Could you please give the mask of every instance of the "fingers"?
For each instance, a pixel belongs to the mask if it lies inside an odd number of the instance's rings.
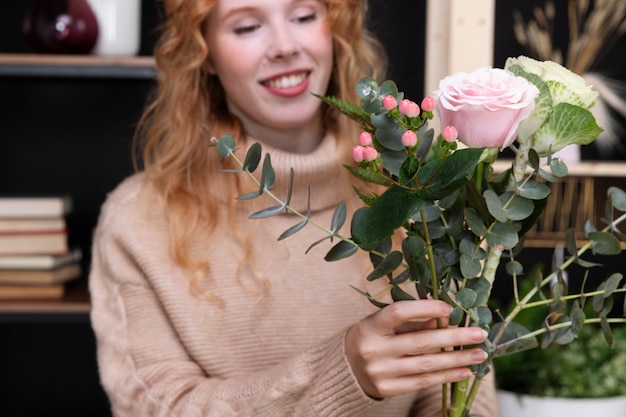
[[[432,329],[394,335],[392,344],[393,348],[390,352],[398,357],[409,355],[419,355],[427,353],[437,352],[457,346],[463,346],[483,343],[488,334],[482,329],[475,327],[466,328],[450,327],[451,328]]]
[[[468,378],[471,374],[469,366],[483,362],[488,355],[481,349],[452,349],[456,347],[480,344],[486,339],[488,333],[478,327],[447,327],[437,328],[437,321],[446,323],[452,308],[444,302],[433,300],[395,302],[351,327],[346,335],[345,344],[346,355],[356,377],[366,393],[374,398],[385,398],[416,390],[423,387],[457,381]]]
[[[433,300],[420,300],[418,301],[402,301],[394,303],[382,309],[371,317],[370,323],[374,331],[381,335],[394,334],[396,328],[408,322],[412,322],[418,325],[437,319],[448,318],[452,311],[452,307],[443,301]]]

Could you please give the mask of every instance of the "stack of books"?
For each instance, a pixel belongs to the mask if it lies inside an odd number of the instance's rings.
[[[55,196],[11,197],[0,197],[0,300],[29,299],[48,299],[61,298],[65,292],[65,283],[81,276],[80,251],[69,247],[66,218],[71,209],[71,198]]]

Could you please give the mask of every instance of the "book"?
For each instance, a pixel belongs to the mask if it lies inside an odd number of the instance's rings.
[[[33,232],[39,232],[62,231],[67,228],[65,217],[52,217],[50,218],[0,218],[0,233],[10,233]]]
[[[0,270],[7,269],[12,270],[10,269],[18,270],[25,269],[42,270],[53,269],[72,263],[79,262],[83,256],[79,249],[76,249],[66,254],[34,254],[0,255]]]
[[[71,210],[71,199],[67,196],[27,196],[23,197],[15,196],[0,197],[0,218],[41,218],[62,217],[68,214]]]
[[[18,270],[0,270],[0,286],[7,284],[12,285],[23,284],[36,285],[43,285],[60,284],[74,279],[80,277],[81,273],[81,265],[76,263],[65,265],[57,268],[48,270],[28,270],[24,269]]]
[[[45,253],[52,254],[64,254],[68,252],[68,241],[66,231],[60,232],[45,232],[39,233],[35,232],[31,233],[0,234],[0,254],[41,254]]]
[[[65,293],[65,286],[62,284],[57,284],[53,285],[45,285],[41,286],[27,285],[0,285],[0,300],[4,301],[17,300],[32,300],[59,299],[63,297]]]

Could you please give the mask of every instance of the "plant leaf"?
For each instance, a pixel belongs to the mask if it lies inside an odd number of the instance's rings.
[[[409,219],[413,216],[423,207],[424,203],[414,192],[398,186],[392,186],[387,190],[373,203],[371,207],[367,208],[359,220],[353,228],[352,233],[353,240],[360,246],[379,242],[391,236],[395,230],[405,223]]]
[[[335,244],[327,254],[324,259],[329,262],[344,259],[351,256],[357,252],[358,248],[356,244],[346,241],[342,240]]]
[[[250,172],[254,172],[258,166],[260,162],[261,158],[261,150],[262,152],[261,145],[258,143],[252,144],[247,153],[244,161],[242,166],[242,170],[245,170]]]
[[[223,159],[227,158],[229,156],[234,152],[236,143],[234,138],[230,135],[227,134],[222,136],[219,140],[217,144],[217,148],[219,156]]]

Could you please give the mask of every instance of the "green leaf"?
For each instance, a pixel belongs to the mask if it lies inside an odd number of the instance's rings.
[[[381,157],[383,168],[395,176],[399,178],[402,166],[407,158],[407,155],[404,149],[400,151],[395,151],[386,149],[381,152]]]
[[[533,200],[541,200],[547,198],[550,194],[550,188],[546,184],[535,181],[530,180],[523,184],[518,182],[518,194],[523,197]]]
[[[483,148],[466,148],[455,151],[440,163],[436,161],[423,166],[418,173],[419,181],[424,187],[416,192],[422,200],[437,200],[445,197],[455,191],[466,183],[470,174],[473,172],[483,153]]]
[[[278,241],[280,241],[289,237],[293,235],[304,228],[308,223],[309,219],[308,215],[304,220],[288,229],[279,236]]]
[[[489,299],[492,286],[487,279],[480,277],[467,280],[466,287],[475,291],[477,295],[477,299],[475,305],[482,306],[486,305]]]
[[[550,163],[550,169],[553,175],[557,176],[558,177],[564,177],[568,174],[568,170],[567,166],[562,160],[558,159],[552,159]]]
[[[342,227],[345,222],[347,214],[346,204],[343,200],[337,207],[334,212],[332,217],[330,229],[333,234],[337,232]]]
[[[613,186],[608,189],[607,193],[611,200],[613,207],[617,210],[624,212],[626,211],[626,193],[621,189]]]
[[[285,231],[279,236],[278,241],[285,239],[293,235],[302,229],[307,225],[311,215],[311,207],[310,200],[311,194],[309,188],[308,192],[307,209],[307,213],[306,218],[299,223],[291,227]]]
[[[475,291],[471,289],[467,288],[463,288],[457,292],[456,297],[456,302],[463,307],[467,309],[474,307],[475,304],[478,297]]]
[[[462,308],[458,307],[454,307],[453,311],[452,312],[449,317],[449,324],[452,326],[457,326],[460,324],[464,317],[464,311]]]
[[[465,208],[465,218],[467,222],[469,227],[474,235],[480,237],[484,236],[487,232],[487,226],[483,222],[482,218],[478,214],[473,208]]]
[[[512,276],[518,276],[522,274],[523,272],[523,266],[520,262],[516,261],[509,261],[508,263],[507,261],[505,268],[507,273]]]
[[[510,322],[505,328],[495,352],[493,353],[492,357],[495,358],[535,348],[538,346],[538,340],[534,337],[526,338],[524,336],[530,333],[528,329],[516,322]],[[503,322],[495,323],[490,332],[489,338],[492,342],[495,335],[500,333]]]
[[[227,134],[222,136],[219,140],[217,144],[217,148],[219,156],[223,159],[227,158],[229,156],[234,152],[236,143],[234,138],[230,135]]]
[[[375,133],[376,138],[380,145],[387,149],[397,151],[403,150],[404,146],[402,143],[402,139],[403,129],[399,126],[383,129],[377,129]]]
[[[391,273],[402,263],[403,257],[402,253],[398,251],[394,251],[384,257],[383,261],[368,275],[367,280],[372,281],[379,278]]]
[[[265,155],[262,171],[261,181],[261,186],[260,191],[261,193],[272,188],[275,180],[275,173],[272,167],[271,162],[270,154],[269,153]]]
[[[621,246],[619,240],[613,235],[609,233],[603,232],[592,232],[588,233],[588,237],[592,242],[592,249],[594,253],[604,255],[616,255],[621,253]]]
[[[385,80],[381,85],[381,90],[380,94],[383,96],[390,95],[397,98],[399,94],[399,92],[397,86],[394,81],[390,80]]]
[[[409,300],[415,300],[414,296],[406,292],[401,288],[397,285],[393,285],[390,292],[392,299],[397,302],[398,301]]]
[[[327,254],[324,259],[329,262],[344,259],[353,255],[358,251],[358,246],[351,242],[342,240],[335,244]]]
[[[261,153],[262,149],[259,143],[252,144],[247,153],[244,162],[242,166],[242,170],[245,170],[250,172],[254,172],[258,166],[260,162],[261,158]]]
[[[507,217],[506,213],[498,196],[494,191],[487,189],[483,194],[488,209],[490,214],[498,221],[503,223],[507,222]]]
[[[364,296],[375,306],[379,308],[383,308],[389,305],[386,303],[380,302],[375,299],[372,295],[359,289],[359,288],[350,285],[352,289],[356,291],[360,294]]]
[[[415,193],[401,187],[393,186],[386,191],[373,203],[371,207],[366,209],[361,217],[352,230],[352,236],[355,242],[361,245],[379,242],[391,236],[397,228],[401,226],[409,219],[413,216],[423,207],[424,203]]]
[[[585,108],[567,103],[559,103],[554,107],[547,120],[534,135],[532,147],[542,156],[546,156],[550,148],[555,152],[570,144],[586,145],[590,143],[602,133],[603,129],[597,125],[595,118],[591,112]]]
[[[585,315],[577,299],[573,304],[570,313],[571,320],[572,324],[571,327],[573,332],[577,335],[582,329],[584,325]]]
[[[285,208],[285,206],[281,204],[281,205],[274,206],[258,211],[254,213],[249,216],[250,219],[259,219],[271,217],[280,214]]]
[[[606,317],[602,316],[600,321],[600,325],[605,339],[608,345],[612,348],[614,343],[614,341],[610,326]]]
[[[381,175],[370,170],[365,168],[349,166],[348,164],[343,166],[353,175],[359,179],[367,182],[386,186],[390,186],[392,183],[387,179]]]
[[[504,249],[511,249],[517,244],[519,240],[517,231],[514,226],[508,223],[504,223],[496,222],[491,229],[487,234],[486,238],[489,246],[495,246],[501,244],[503,245]]]
[[[407,157],[404,161],[401,167],[399,174],[399,180],[401,184],[408,184],[414,179],[417,174],[419,166],[419,161],[414,157]]]
[[[463,277],[468,278],[473,278],[479,275],[481,271],[482,267],[481,262],[477,259],[473,258],[469,255],[463,253],[460,258],[460,267]]]
[[[504,193],[500,198],[501,203],[505,205],[506,218],[512,221],[520,221],[530,217],[533,213],[535,207],[532,201],[513,193]],[[509,201],[508,204],[505,202]]]

